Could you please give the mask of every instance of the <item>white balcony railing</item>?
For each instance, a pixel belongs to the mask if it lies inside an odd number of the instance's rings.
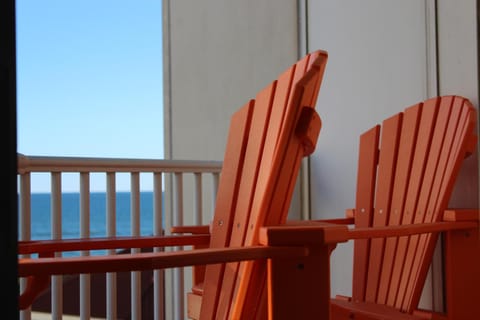
[[[59,239],[65,237],[62,226],[66,219],[62,198],[67,193],[74,192],[78,194],[78,228],[77,233],[79,237],[94,237],[98,235],[91,232],[92,220],[98,221],[98,215],[104,215],[104,229],[100,236],[111,236],[120,235],[117,226],[119,222],[117,203],[119,185],[122,180],[129,179],[129,184],[120,191],[129,193],[129,234],[135,236],[147,233],[154,235],[168,234],[171,226],[208,224],[212,216],[221,166],[221,161],[183,161],[161,160],[67,157],[51,157],[27,156],[18,154],[19,214],[19,240],[32,240],[32,230],[36,230],[35,220],[43,222],[50,220],[50,232],[46,238]],[[153,310],[148,311],[154,319],[184,319],[185,310],[184,301],[185,292],[191,285],[191,273],[178,269],[172,270],[157,270],[153,272]],[[116,274],[106,274],[105,279],[105,308],[103,317],[116,320],[118,307],[117,294],[120,289],[117,285]],[[79,275],[79,292],[73,293],[78,299],[79,316],[83,319],[89,319],[91,315],[91,275]],[[32,212],[37,212],[32,206],[32,190],[35,190],[37,181],[47,178],[49,188],[50,210],[37,213],[43,216],[39,219],[32,219]],[[145,319],[142,308],[141,272],[131,272],[130,301],[130,319]],[[53,276],[51,283],[51,302],[50,311],[52,319],[61,319],[64,312],[63,303],[64,290],[62,276]],[[96,212],[91,206],[92,186],[94,181],[98,192],[103,193],[105,205],[104,212]],[[151,192],[150,204],[146,206],[142,202],[146,200],[141,196],[143,192]],[[31,310],[21,311],[21,319],[32,319]],[[142,208],[147,207],[150,223],[140,225],[144,218],[145,212]],[[72,183],[72,178],[77,188],[67,190],[67,182]],[[20,291],[24,289],[26,279],[20,279]],[[91,252],[79,252],[80,255],[96,254]]]

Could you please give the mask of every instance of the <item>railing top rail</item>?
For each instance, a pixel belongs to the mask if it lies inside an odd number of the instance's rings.
[[[19,174],[31,172],[160,172],[192,172],[196,173],[207,172],[220,172],[222,167],[222,161],[180,160],[150,159],[114,158],[69,157],[49,156],[27,156],[19,153],[17,156],[17,170]]]

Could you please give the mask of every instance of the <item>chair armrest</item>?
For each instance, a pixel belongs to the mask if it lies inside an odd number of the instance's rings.
[[[302,221],[304,220],[286,225],[264,227],[260,229],[259,238],[260,243],[264,245],[275,246],[289,246],[293,245],[300,246],[320,245],[329,244],[335,244],[341,242],[345,242],[349,240],[348,235],[349,230],[348,226],[335,224],[319,221]]]
[[[334,299],[344,301],[352,301],[352,297],[350,296],[340,295],[336,294]]]
[[[443,221],[476,221],[480,220],[480,209],[465,209],[448,209],[444,212]],[[322,220],[326,222],[345,224],[353,224],[355,215],[355,209],[346,209],[346,219],[338,219]],[[338,220],[338,222],[335,222],[335,220]]]
[[[479,227],[478,222],[472,221],[464,221],[460,222],[443,222],[429,223],[415,224],[392,226],[376,227],[356,228],[348,231],[348,240],[361,239],[382,238],[404,236],[419,234],[441,232],[456,230],[474,229]]]
[[[309,254],[307,249],[300,247],[275,247],[253,246],[240,248],[198,249],[170,252],[156,252],[124,254],[99,256],[63,257],[31,258],[19,258],[18,263],[18,277],[28,277],[27,289],[19,296],[19,305],[22,310],[29,307],[37,296],[48,284],[51,275],[82,274],[137,271],[192,266],[239,261],[274,258],[280,258],[305,257]]]
[[[164,247],[177,246],[208,245],[210,237],[208,234],[201,234],[199,235],[156,236],[134,236],[116,237],[88,238],[70,239],[48,240],[19,241],[18,245],[18,254],[34,254],[32,253],[46,254],[56,252],[73,251],[96,250],[115,249],[138,248]]]
[[[385,238],[390,237],[407,236],[417,234],[439,232],[454,230],[459,230],[474,229],[479,227],[479,221],[442,222],[393,226],[358,228],[350,229],[345,225],[340,225],[317,221],[298,221],[294,224],[279,226],[264,227],[260,229],[260,243],[266,245],[308,245],[335,244],[351,240],[358,239]]]
[[[450,222],[459,221],[479,221],[480,219],[480,210],[478,209],[449,209],[444,212],[443,220],[446,221],[452,221]]]
[[[448,318],[445,314],[431,311],[418,309],[420,310],[415,310],[413,311],[413,315],[423,319],[430,320],[448,320]]]
[[[185,233],[192,234],[210,234],[210,226],[206,225],[201,225],[203,226],[174,226],[170,229],[172,234],[173,233],[178,233],[187,234]]]
[[[83,274],[113,272],[123,272],[170,268],[200,265],[241,261],[272,258],[301,257],[308,256],[309,253],[307,249],[302,247],[284,247],[250,246],[251,247],[231,248],[215,248],[188,250],[171,252],[140,253],[100,256],[64,257],[40,258],[20,258],[18,261],[18,273],[19,277],[54,275],[71,274]]]
[[[352,218],[352,220],[355,216],[355,209],[351,208],[349,210],[348,208],[345,212],[345,216],[348,218]]]
[[[327,223],[331,224],[350,225],[354,224],[354,222],[355,222],[353,217],[347,217],[347,218],[329,219],[314,220],[310,220],[310,221]]]

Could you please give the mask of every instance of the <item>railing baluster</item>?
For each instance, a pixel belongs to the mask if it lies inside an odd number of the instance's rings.
[[[183,268],[174,268],[173,271],[174,299],[173,303],[174,305],[175,319],[182,320],[184,319],[184,299],[183,297],[184,293]],[[183,173],[179,172],[174,172],[174,189],[173,191],[174,197],[173,224],[177,226],[182,226],[183,224]],[[181,249],[177,247],[175,250]]]
[[[202,186],[202,174],[198,172],[195,172],[194,175],[194,224],[197,225],[201,225],[202,223],[203,212],[202,207],[203,206],[202,199],[202,193],[203,195]]]
[[[154,200],[153,225],[153,235],[159,236],[163,234],[163,192],[162,173],[154,173],[153,177],[154,193],[153,202]],[[154,305],[154,320],[164,320],[164,307],[163,303],[164,299],[164,270],[154,270],[153,276],[154,286],[154,301],[156,302]],[[154,248],[154,252],[160,252],[162,248]]]
[[[107,172],[106,175],[106,235],[109,237],[116,236],[116,176],[114,172]],[[106,311],[107,319],[112,320],[117,319],[117,277],[116,273],[107,273],[106,278],[106,304],[107,302]],[[109,255],[115,254],[114,248],[107,251]]]
[[[89,190],[90,177],[89,172],[81,172],[80,175],[80,237],[85,238],[90,237],[90,188]],[[90,295],[90,285],[91,287],[90,278],[91,278],[90,274],[80,274],[80,315],[82,319],[90,319],[91,314]],[[90,256],[90,251],[81,251],[81,256]]]
[[[212,181],[213,179],[212,188],[212,210],[210,213],[209,221],[213,220],[215,204],[216,204],[218,187],[219,183],[219,173],[217,172],[213,172],[212,175]]]
[[[130,192],[131,198],[131,236],[140,236],[140,193],[139,172],[131,172],[131,188]],[[132,319],[141,319],[141,291],[140,272],[136,271],[131,273],[131,307]],[[133,253],[137,253],[140,252],[140,249],[134,248],[130,251]]]
[[[51,233],[52,239],[62,239],[62,202],[61,179],[61,172],[52,172],[51,175]],[[58,319],[62,318],[63,312],[63,280],[62,276],[53,276],[51,284],[52,319]],[[61,256],[61,253],[55,253],[56,256]]]

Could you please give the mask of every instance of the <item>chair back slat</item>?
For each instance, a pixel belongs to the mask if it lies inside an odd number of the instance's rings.
[[[384,121],[382,125],[381,140],[376,171],[371,168],[371,164],[362,162],[362,154],[369,153],[373,163],[377,164],[377,159],[372,158],[375,142],[360,143],[359,173],[357,189],[356,227],[366,226],[403,225],[436,222],[440,221],[447,206],[462,160],[467,154],[475,123],[475,110],[465,98],[453,96],[444,96],[430,99],[406,109],[404,112]],[[422,234],[392,238],[355,241],[355,254],[353,298],[357,300],[385,304],[411,314],[418,305],[438,237],[431,234]],[[370,193],[373,187],[367,182],[369,176],[375,177],[375,193],[373,217],[363,216],[358,210],[371,203]],[[378,126],[368,131],[365,135],[378,130]],[[364,188],[363,194],[357,193]],[[357,206],[363,201],[365,205]]]
[[[433,192],[435,187],[444,176],[444,168],[438,164],[441,156],[442,146],[445,141],[446,127],[449,120],[449,116],[451,109],[451,104],[452,98],[448,97],[440,101],[440,99],[432,99],[426,102],[423,106],[424,113],[427,108],[429,108],[436,111],[438,103],[442,102],[442,107],[439,109],[434,126],[432,136],[429,144],[430,148],[426,162],[425,171],[417,205],[413,217],[413,223],[424,223],[427,210],[437,210],[431,207],[435,205],[435,197],[441,196]],[[395,306],[403,310],[406,307],[403,303],[408,300],[407,295],[412,293],[413,286],[410,286],[407,292],[407,285],[404,281],[408,281],[412,277],[413,281],[416,271],[412,266],[414,257],[417,253],[421,255],[425,248],[426,243],[422,242],[420,244],[418,235],[409,236],[405,257],[405,264],[402,271]],[[429,214],[439,216],[439,212],[434,212]],[[450,150],[443,150],[447,155]]]
[[[388,221],[388,225],[395,226],[401,224],[409,178],[409,174],[412,163],[415,143],[416,139],[420,115],[419,116],[420,109],[414,106],[404,110],[401,131],[399,145],[398,157],[396,165],[391,205]],[[377,302],[381,304],[386,304],[388,295],[390,290],[390,281],[396,254],[397,238],[386,238],[382,266],[380,276],[380,282],[378,286]]]
[[[379,155],[378,163],[375,201],[372,225],[375,227],[382,227],[387,225],[389,216],[392,197],[393,184],[398,152],[400,132],[403,116],[401,113],[394,116],[383,121],[380,142],[380,150],[382,151]],[[376,301],[381,270],[382,260],[384,253],[385,239],[379,238],[371,239],[370,248],[370,253],[367,277],[366,293],[365,300],[371,302]]]
[[[262,164],[261,175],[259,178],[257,195],[263,195],[254,198],[251,213],[244,243],[246,246],[258,244],[258,236],[260,227],[267,225],[276,225],[285,223],[302,158],[311,152],[305,144],[313,143],[305,140],[304,132],[313,132],[315,143],[319,133],[321,125],[320,119],[313,109],[319,89],[321,75],[323,74],[324,62],[323,58],[319,60],[317,53],[303,59],[296,66],[293,81],[295,87],[286,92],[279,90],[283,77],[279,78],[272,114],[283,114],[281,131],[277,133],[277,127],[273,121],[269,124],[277,136],[277,144],[266,144]],[[234,291],[236,295],[231,316],[249,319],[257,316],[258,310],[265,311],[264,307],[260,305],[258,301],[267,302],[259,298],[261,294],[265,294],[258,287],[259,282],[265,285],[266,263],[258,261],[247,261],[239,264],[239,274]]]
[[[232,231],[229,246],[234,247],[242,246],[245,238],[246,231],[248,227],[248,220],[251,212],[253,200],[257,192],[259,171],[264,147],[265,138],[267,131],[272,103],[276,87],[276,81],[268,87],[260,92],[255,99],[251,129],[252,133],[248,142],[245,157],[244,169],[239,191],[239,200],[235,212],[235,216],[233,220]],[[223,277],[222,288],[220,292],[220,300],[217,312],[217,318],[222,319],[227,318],[230,308],[238,270],[238,263],[227,263]]]
[[[242,175],[242,170],[249,133],[250,125],[254,104],[252,100],[236,112],[231,119],[225,154],[227,155],[224,160],[220,177],[214,216],[211,227],[210,247],[219,248],[228,246],[230,240],[231,228],[238,196],[238,191],[240,182]],[[202,303],[202,311],[207,317],[215,313],[219,297],[219,293],[216,289],[205,286],[203,290],[209,294],[203,294]],[[223,276],[224,264],[209,265],[205,274],[204,283],[211,284],[220,283]]]
[[[421,202],[421,206],[415,219],[414,223],[425,223],[441,221],[449,199],[454,186],[454,182],[461,163],[467,152],[468,137],[467,133],[471,131],[473,127],[471,117],[473,108],[463,98],[455,97],[446,97],[438,100],[439,112],[431,149],[429,162],[430,166],[426,173],[427,181],[431,181],[431,191],[427,200]],[[406,264],[411,270],[406,269],[403,275],[405,292],[401,291],[403,298],[400,308],[404,310],[413,310],[419,301],[422,288],[417,285],[424,282],[438,237],[431,234],[411,236]]]
[[[375,181],[378,157],[378,149],[380,126],[376,126],[360,136],[360,142],[358,164],[358,170],[355,208],[356,212],[355,227],[361,228],[371,226],[374,199]],[[352,290],[352,298],[356,300],[364,300],[366,287],[366,276],[368,268],[368,259],[370,247],[370,240],[359,240],[355,242],[354,253],[354,266],[353,281],[357,284]]]
[[[422,103],[416,107],[421,108],[420,115],[419,124],[411,168],[409,174],[409,181],[406,193],[405,204],[404,209],[401,213],[401,224],[405,225],[413,223],[413,218],[417,209],[418,200],[423,181],[425,170],[425,166],[430,146],[430,143],[436,116],[436,108],[422,108]],[[395,306],[397,299],[398,289],[401,284],[401,276],[404,266],[403,262],[399,265],[398,261],[404,261],[408,247],[409,237],[406,236],[398,238],[397,247],[395,254],[395,261],[393,267],[390,284],[390,289],[386,305]]]
[[[307,107],[313,108],[317,96],[327,54],[319,51],[308,55],[283,73],[278,79],[261,91],[251,103],[251,118],[241,157],[234,154],[231,169],[227,171],[222,170],[221,179],[225,179],[225,184],[235,183],[235,187],[229,186],[230,193],[223,200],[219,191],[217,198],[217,205],[212,226],[212,245],[236,247],[258,243],[258,230],[269,220],[279,222],[286,216],[291,198],[289,185],[285,188],[277,188],[277,184],[291,180],[299,166],[290,164],[291,160],[284,160],[287,151],[293,150],[290,144],[296,145],[298,150],[301,143],[297,143],[291,132],[294,132],[296,123],[300,117],[300,103],[306,102],[304,96],[309,94]],[[200,315],[200,319],[224,319],[242,317],[251,319],[266,312],[266,289],[264,276],[265,264],[260,264],[247,262],[207,266]],[[220,212],[222,208],[230,211],[228,226],[219,227],[219,218],[227,222]],[[281,199],[281,210],[271,211],[273,199]],[[229,150],[227,146],[225,161],[229,160]],[[304,78],[309,78],[308,85],[301,82]],[[319,118],[316,130],[318,134],[320,124]],[[226,202],[218,208],[218,201]],[[256,294],[246,295],[250,290]],[[271,214],[277,216],[272,219]],[[254,285],[244,285],[250,283]]]

